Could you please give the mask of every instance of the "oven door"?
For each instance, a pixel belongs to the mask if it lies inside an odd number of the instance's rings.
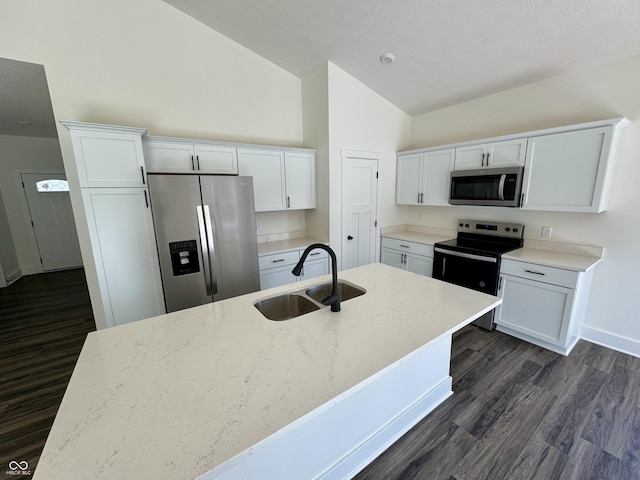
[[[434,252],[433,278],[489,294],[496,296],[499,276],[499,258],[454,251],[435,247]],[[493,329],[493,310],[473,322],[478,326],[489,330]]]

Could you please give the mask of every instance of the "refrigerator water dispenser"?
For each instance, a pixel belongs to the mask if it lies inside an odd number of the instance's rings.
[[[174,276],[178,276],[198,272],[200,271],[200,267],[198,259],[197,244],[196,240],[187,240],[189,241],[171,242],[169,243],[169,247],[172,267]]]

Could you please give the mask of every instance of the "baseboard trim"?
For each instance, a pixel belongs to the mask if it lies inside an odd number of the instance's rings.
[[[17,269],[6,276],[6,281],[8,287],[10,285],[19,279],[23,276],[23,273],[21,269]]]
[[[594,328],[582,325],[580,337],[585,340],[620,352],[640,358],[640,341],[630,339]]]

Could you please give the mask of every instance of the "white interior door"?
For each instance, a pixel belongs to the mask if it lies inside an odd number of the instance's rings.
[[[343,154],[342,207],[342,268],[347,269],[371,263],[376,261],[377,215],[378,179],[378,158],[360,158],[364,155]]]
[[[77,267],[82,266],[81,254],[65,175],[55,174],[21,174],[22,180],[44,272],[45,271]]]

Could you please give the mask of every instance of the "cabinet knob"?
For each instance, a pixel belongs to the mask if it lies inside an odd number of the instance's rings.
[[[353,236],[349,235],[348,234],[347,240],[353,240]]]

